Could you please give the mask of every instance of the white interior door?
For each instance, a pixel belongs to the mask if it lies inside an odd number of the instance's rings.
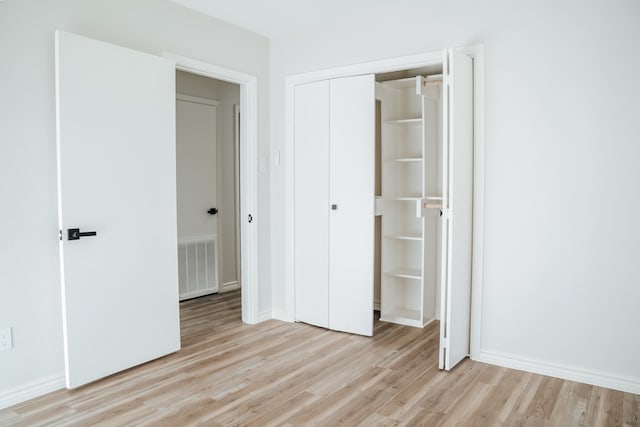
[[[372,74],[330,80],[330,151],[330,210],[329,301],[329,324],[331,329],[369,336],[373,334],[374,237],[375,161],[375,80]]]
[[[223,236],[218,233],[218,226],[217,145],[216,131],[217,101],[179,94],[176,101],[176,145],[177,167],[177,216],[178,238],[179,286],[180,300],[187,299],[218,292],[219,288],[219,259]]]
[[[59,219],[64,339],[67,388],[73,388],[178,350],[180,345],[177,273],[175,118],[175,65],[168,60],[64,32],[56,32],[56,81]],[[81,233],[96,232],[94,236],[84,236],[68,231],[75,228]]]
[[[203,238],[210,236],[216,236],[218,231],[217,214],[207,213],[211,209],[217,209],[217,183],[216,102],[188,96],[178,95],[176,103],[176,144],[177,166],[177,200],[178,240]]]
[[[472,58],[451,49],[444,55],[443,70],[447,84],[443,92],[445,125],[444,174],[443,205],[446,209],[443,219],[443,267],[441,297],[441,333],[439,365],[440,369],[450,370],[470,353],[471,274],[472,260],[473,158],[473,63]]]
[[[294,113],[294,151],[294,245],[295,249],[294,270],[295,296],[295,320],[323,327],[329,327],[329,162],[329,82],[325,80],[295,86]]]

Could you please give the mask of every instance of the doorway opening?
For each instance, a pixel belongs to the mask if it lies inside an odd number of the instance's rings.
[[[177,207],[179,297],[181,301],[214,293],[225,292],[240,288],[239,185],[239,117],[240,85],[178,70],[176,74],[176,141]]]
[[[257,207],[257,79],[258,77],[171,53],[164,53],[162,56],[175,62],[176,73],[183,72],[199,77],[216,80],[221,83],[230,84],[239,89],[239,102],[233,104],[233,131],[236,148],[235,152],[236,180],[235,205],[236,243],[235,267],[238,284],[233,281],[218,283],[223,287],[227,284],[227,291],[237,287],[241,287],[242,322],[250,324],[258,323],[258,288],[257,284],[258,270]],[[216,175],[221,184],[226,185],[220,176]],[[207,212],[207,216],[214,216],[219,214],[212,215]],[[211,206],[204,211],[215,208]],[[232,267],[227,268],[233,272]]]

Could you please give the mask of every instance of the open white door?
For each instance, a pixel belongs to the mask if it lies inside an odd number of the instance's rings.
[[[68,388],[76,387],[178,350],[180,346],[177,268],[175,121],[175,65],[169,60],[67,33],[56,31],[56,72],[58,183],[61,270],[66,382]]]
[[[329,298],[329,325],[330,329],[370,336],[373,335],[374,232],[375,168],[375,82],[373,74],[330,79],[330,176],[329,180],[331,209],[330,213]]]
[[[471,274],[472,268],[473,151],[473,60],[467,56],[450,48],[443,59],[443,72],[446,84],[443,89],[444,132],[443,191],[443,259],[441,297],[441,332],[439,362],[440,369],[450,370],[470,353]]]

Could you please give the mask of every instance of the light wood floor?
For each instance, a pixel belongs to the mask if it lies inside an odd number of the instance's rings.
[[[437,367],[438,327],[434,323],[423,330],[380,322],[376,322],[374,339],[329,331],[305,325],[270,321],[252,326],[242,324],[240,318],[240,293],[236,292],[205,297],[182,303],[182,351],[73,391],[62,390],[0,411],[0,425],[79,425],[150,425],[154,426],[217,425],[263,426],[268,425],[365,425],[458,425],[591,426],[640,425],[640,396],[493,366],[466,360],[450,373],[440,372]]]

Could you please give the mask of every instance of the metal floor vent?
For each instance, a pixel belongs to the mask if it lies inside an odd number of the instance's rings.
[[[179,294],[180,300],[183,300],[217,292],[218,290],[217,240],[215,236],[210,236],[202,238],[178,242],[178,252]]]

